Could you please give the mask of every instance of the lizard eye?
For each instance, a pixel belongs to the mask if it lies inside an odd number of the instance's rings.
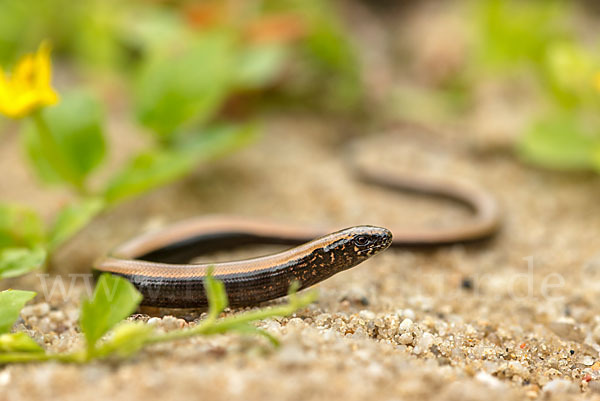
[[[370,240],[368,236],[362,235],[360,235],[356,237],[355,236],[354,241],[355,245],[361,247],[367,246],[370,242]]]

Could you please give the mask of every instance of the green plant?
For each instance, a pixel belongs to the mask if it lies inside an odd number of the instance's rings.
[[[359,74],[355,57],[340,25],[326,1],[251,1],[229,9],[211,1],[196,11],[183,4],[173,7],[133,1],[125,3],[112,0],[84,0],[75,4],[62,0],[7,0],[0,3],[0,65],[15,63],[12,73],[0,69],[0,113],[21,121],[21,136],[24,152],[39,180],[46,185],[68,187],[74,194],[74,200],[60,210],[47,225],[35,211],[17,205],[0,203],[0,279],[18,276],[47,265],[53,252],[103,210],[184,176],[198,166],[246,145],[256,138],[257,125],[252,116],[241,117],[228,114],[228,105],[247,93],[276,90],[300,96],[318,92],[320,98],[347,108],[355,104],[360,94]],[[85,74],[93,73],[95,82],[107,75],[118,75],[131,92],[135,118],[150,138],[150,145],[136,154],[103,183],[91,178],[105,165],[108,147],[103,103],[93,86],[56,92],[52,85],[49,38],[70,67],[76,66]],[[144,327],[125,325],[114,330],[114,339],[99,347],[96,340],[126,315],[102,316],[106,325],[98,326],[94,300],[84,305],[81,324],[88,343],[87,350],[67,355],[49,355],[22,333],[1,335],[0,348],[14,353],[0,354],[0,359],[83,361],[113,353],[123,343],[149,337],[139,344],[161,340]],[[234,330],[249,332],[254,328],[246,323],[272,312],[257,311],[220,321],[211,313],[208,320],[194,330],[172,336],[184,336]],[[288,314],[308,299],[293,297],[290,306],[273,309],[273,313]],[[13,316],[19,305],[0,302],[0,315]],[[300,85],[289,85],[286,71],[292,71]],[[43,40],[37,54],[20,55]],[[282,18],[296,28],[290,30],[281,24]],[[208,22],[202,13],[217,16]],[[18,292],[9,292],[4,297],[17,297]],[[120,313],[136,303],[132,301]]]
[[[49,12],[31,13],[25,2],[8,0],[0,5],[0,29],[6,42],[0,60],[14,60],[24,46],[30,47],[35,38],[51,37],[58,49],[81,65],[99,64],[109,67],[131,82],[134,115],[152,139],[150,145],[136,154],[107,180],[91,187],[92,176],[105,165],[107,149],[104,108],[95,91],[84,89],[65,91],[59,96],[50,85],[51,73],[49,44],[45,41],[36,54],[21,57],[11,75],[0,70],[0,114],[22,120],[22,144],[35,173],[44,184],[70,187],[77,195],[72,203],[61,210],[47,227],[33,211],[9,205],[0,208],[0,221],[13,218],[17,210],[35,224],[37,235],[24,245],[16,241],[0,243],[0,277],[14,276],[42,266],[47,256],[104,209],[184,176],[197,166],[245,146],[256,138],[257,125],[251,116],[242,119],[226,114],[227,105],[241,93],[277,87],[290,62],[305,65],[295,74],[304,88],[317,87],[322,98],[323,87],[318,82],[327,81],[332,98],[349,105],[356,100],[359,86],[357,63],[340,25],[326,1],[259,1],[233,7],[210,2],[195,9],[185,5],[173,8],[134,2],[124,4],[113,1],[86,0],[56,13],[57,4],[44,0],[35,8]],[[19,238],[19,226],[3,224],[7,237]],[[67,36],[68,27],[81,33]]]
[[[485,0],[473,3],[471,17],[473,24],[475,42],[472,50],[471,77],[472,81],[483,81],[487,79],[504,80],[506,85],[511,85],[516,77],[525,77],[533,83],[535,100],[541,105],[541,111],[530,117],[531,121],[525,129],[516,145],[517,152],[525,161],[548,168],[562,170],[591,170],[600,171],[600,92],[596,84],[600,65],[600,57],[597,50],[600,43],[597,38],[581,39],[573,22],[580,18],[579,10],[573,3],[560,0],[522,2],[514,0]]]
[[[136,309],[143,296],[125,279],[104,273],[99,279],[92,298],[83,302],[80,314],[80,326],[85,339],[85,347],[68,353],[48,353],[30,337],[21,332],[10,333],[11,328],[18,317],[19,311],[27,301],[36,296],[33,292],[11,290],[0,292],[0,304],[4,305],[0,310],[0,363],[17,363],[53,360],[68,363],[84,363],[92,360],[112,357],[125,358],[137,352],[143,347],[157,343],[171,341],[202,335],[212,335],[233,332],[244,334],[257,334],[266,337],[272,344],[277,345],[279,341],[267,332],[256,327],[252,323],[263,319],[288,316],[316,300],[316,291],[311,291],[299,296],[295,293],[297,286],[292,286],[289,295],[289,302],[283,305],[258,309],[222,318],[218,317],[229,304],[223,283],[208,275],[205,282],[205,289],[209,302],[208,316],[191,328],[160,333],[151,325],[142,323],[122,321]]]

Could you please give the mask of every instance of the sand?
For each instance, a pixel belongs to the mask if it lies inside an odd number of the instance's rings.
[[[503,224],[498,236],[482,244],[449,246],[427,251],[392,248],[361,265],[319,284],[320,300],[289,318],[260,322],[260,326],[279,338],[283,345],[277,350],[259,338],[224,335],[150,346],[130,359],[96,362],[81,366],[48,363],[6,366],[0,369],[0,400],[103,400],[113,398],[150,401],[188,397],[216,400],[358,400],[447,399],[451,400],[562,399],[600,399],[600,255],[598,251],[600,215],[598,178],[592,174],[563,174],[536,169],[519,162],[507,148],[520,116],[499,114],[495,96],[493,104],[485,103],[464,122],[473,130],[446,128],[431,131],[408,126],[391,132],[299,112],[273,113],[264,116],[263,137],[252,146],[212,164],[201,165],[192,176],[105,212],[54,256],[51,276],[29,275],[0,285],[44,292],[44,283],[51,286],[57,276],[73,282],[72,291],[66,299],[58,292],[25,308],[16,329],[29,333],[52,352],[66,351],[82,345],[82,337],[76,325],[80,297],[88,291],[84,281],[91,261],[128,237],[192,215],[226,213],[295,223],[344,225],[363,224],[409,227],[456,225],[469,218],[469,212],[447,201],[390,192],[355,182],[347,163],[348,144],[360,140],[358,152],[364,160],[396,173],[452,175],[480,184],[496,196],[502,208]],[[48,217],[71,197],[65,192],[39,188],[21,161],[14,131],[0,138],[0,168],[7,173],[0,178],[2,200],[26,202]],[[142,314],[134,316],[166,331],[195,324],[192,315],[152,317]],[[123,138],[133,128],[112,112],[110,130],[117,150],[139,147]],[[268,251],[264,248],[221,253],[213,257],[221,260]],[[111,155],[109,171],[125,158],[119,151]],[[372,85],[385,88],[385,74],[370,74],[381,79]],[[375,62],[368,67],[376,70],[382,66]]]
[[[273,397],[284,399],[403,399],[411,396],[426,399],[497,399],[551,396],[600,397],[600,381],[598,300],[600,263],[595,246],[600,213],[596,203],[599,180],[594,176],[559,175],[529,168],[504,155],[484,156],[469,152],[457,153],[409,139],[419,130],[409,128],[362,139],[367,160],[402,172],[409,153],[411,166],[422,165],[481,183],[497,197],[503,210],[503,229],[494,240],[471,246],[458,245],[425,252],[391,249],[353,269],[337,275],[319,285],[320,300],[291,318],[261,322],[261,326],[283,340],[281,349],[274,349],[260,339],[226,335],[151,346],[129,360],[70,366],[51,363],[4,367],[0,372],[0,394],[8,399],[103,399],[116,396],[148,400],[190,395],[200,398],[249,400]],[[268,118],[262,141],[215,164],[202,167],[192,177],[107,212],[66,246],[54,260],[57,273],[86,272],[85,261],[132,234],[192,215],[221,212],[305,223],[318,222],[346,225],[363,223],[406,226],[459,224],[470,216],[465,210],[444,201],[392,193],[355,183],[342,156],[347,139],[334,124],[300,115]],[[78,278],[70,300],[58,296],[26,308],[17,329],[30,333],[52,351],[64,351],[82,344],[76,323],[79,298],[86,288]],[[167,330],[195,323],[168,316],[151,322]],[[44,290],[34,274],[10,285]],[[218,255],[221,259],[246,253]],[[394,146],[379,147],[382,140]]]

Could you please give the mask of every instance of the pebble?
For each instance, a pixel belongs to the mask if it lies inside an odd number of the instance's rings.
[[[376,317],[375,313],[371,312],[373,311],[365,310],[361,310],[359,313],[359,317],[366,320],[374,320]]]
[[[405,345],[409,345],[413,343],[413,338],[412,334],[406,333],[405,333],[401,335],[400,336],[398,340],[399,343]]]
[[[165,331],[169,331],[183,328],[189,325],[184,319],[174,317],[174,316],[167,315],[162,318],[154,317],[148,319],[147,324],[155,326],[162,327]]]
[[[591,356],[587,355],[584,355],[580,360],[580,361],[583,365],[590,366],[594,365],[594,360]]]
[[[331,314],[327,313],[321,313],[315,317],[315,323],[319,326],[324,327],[329,324],[330,324],[331,320]]]
[[[189,324],[183,319],[170,316],[168,316],[164,318],[169,318],[166,322],[162,322],[168,330],[181,329],[185,328]]]
[[[498,379],[490,374],[483,371],[479,371],[475,376],[475,379],[493,388],[498,388],[503,387],[503,383]]]
[[[525,394],[527,398],[534,399],[538,397],[539,393],[537,391],[533,390],[527,390]]]
[[[25,307],[21,310],[21,316],[25,318],[34,317],[32,316],[39,317],[44,316],[50,312],[50,304],[43,302],[34,305],[30,305]]]
[[[416,317],[414,311],[411,309],[398,309],[396,312],[396,313],[399,318],[403,318],[402,317],[414,320]]]
[[[51,320],[47,317],[43,317],[39,322],[37,326],[38,329],[43,332],[50,332],[54,326],[50,321]]]
[[[11,373],[9,370],[5,370],[1,372],[0,373],[0,386],[5,386],[9,384],[11,380]]]
[[[65,315],[63,311],[59,310],[55,311],[50,312],[48,316],[51,322],[56,324],[57,323],[62,323],[65,319]]]
[[[520,362],[516,361],[510,361],[508,364],[508,371],[510,374],[522,377],[526,377],[528,375],[528,371]]]
[[[433,344],[434,342],[434,336],[430,333],[427,333],[427,332],[422,335],[417,344],[414,348],[413,351],[414,354],[418,355],[422,353],[427,352]]]
[[[300,330],[305,327],[305,325],[304,321],[300,318],[295,317],[288,320],[287,325],[286,323],[286,328],[294,330]]]
[[[412,330],[413,326],[413,322],[411,319],[407,318],[401,322],[399,326],[399,330],[402,332],[409,332]]]
[[[261,325],[262,328],[266,330],[272,334],[279,334],[281,331],[281,325],[278,321],[274,320],[270,320],[263,322]]]
[[[549,382],[543,386],[542,390],[544,393],[555,394],[562,394],[567,393],[576,392],[577,390],[576,386],[570,381],[562,379],[557,379]]]

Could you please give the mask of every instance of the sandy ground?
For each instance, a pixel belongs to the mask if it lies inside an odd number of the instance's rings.
[[[481,184],[496,196],[504,212],[501,234],[486,243],[467,246],[460,245],[425,251],[392,249],[319,285],[320,300],[291,318],[261,322],[261,326],[282,340],[282,348],[274,349],[261,339],[228,335],[156,345],[127,360],[101,362],[80,366],[54,364],[16,365],[0,368],[0,400],[103,400],[116,397],[147,401],[190,397],[215,400],[282,399],[286,400],[439,399],[459,400],[530,399],[600,399],[600,255],[597,248],[600,219],[599,178],[589,174],[568,175],[540,171],[523,165],[507,153],[480,147],[505,128],[518,120],[499,113],[495,103],[472,118],[471,127],[480,128],[457,133],[446,129],[433,133],[410,127],[388,132],[373,130],[371,135],[352,139],[350,134],[364,133],[363,128],[302,114],[266,117],[263,138],[253,146],[213,164],[201,166],[193,176],[104,213],[55,255],[52,276],[33,275],[1,283],[3,287],[32,288],[43,294],[60,277],[75,284],[66,298],[59,290],[25,309],[17,329],[28,332],[52,351],[64,351],[82,345],[76,322],[80,297],[87,291],[83,276],[71,275],[88,273],[91,260],[132,235],[196,214],[223,213],[267,218],[285,222],[340,225],[367,224],[401,227],[456,225],[469,218],[468,211],[445,201],[389,192],[355,182],[347,165],[348,143],[355,142],[364,160],[389,171],[457,176]],[[70,198],[67,193],[39,189],[20,160],[16,137],[10,134],[0,137],[0,170],[8,172],[0,177],[1,200],[26,202],[48,216]],[[125,134],[133,128],[117,116],[109,127],[116,147],[135,148]],[[167,330],[193,323],[169,315],[153,323]],[[221,260],[264,251],[254,249],[214,255]],[[371,74],[379,90],[389,84],[390,74]],[[111,155],[111,168],[124,159],[119,153]],[[382,31],[372,28],[369,38],[379,38]],[[370,57],[374,71],[382,65]]]
[[[453,246],[427,252],[393,249],[319,285],[320,301],[291,318],[260,324],[281,339],[284,345],[276,351],[259,339],[228,335],[153,346],[128,361],[74,366],[51,364],[6,367],[0,371],[0,399],[102,399],[115,396],[151,400],[177,395],[216,399],[362,399],[367,396],[379,399],[492,399],[548,397],[600,397],[598,347],[600,339],[599,294],[600,259],[595,245],[600,214],[597,204],[598,178],[591,176],[565,176],[528,169],[509,157],[460,152],[429,145],[445,139],[406,128],[392,136],[383,133],[362,139],[361,151],[384,168],[455,174],[482,184],[498,197],[505,218],[501,234],[491,242],[472,246]],[[403,226],[459,224],[469,213],[443,201],[381,191],[354,182],[343,159],[347,139],[336,125],[302,116],[268,119],[261,142],[214,165],[203,167],[192,177],[108,212],[63,249],[54,262],[58,272],[86,272],[85,261],[134,233],[191,215],[219,212],[305,223],[318,222],[346,225],[362,223]],[[65,301],[58,290],[48,302],[27,307],[18,326],[55,351],[77,346],[82,339],[75,326],[79,297],[86,288],[77,278],[74,292]],[[30,276],[11,286],[32,286],[43,292],[40,277]],[[166,316],[158,324],[168,329],[188,323]],[[414,133],[431,140],[413,141]]]

